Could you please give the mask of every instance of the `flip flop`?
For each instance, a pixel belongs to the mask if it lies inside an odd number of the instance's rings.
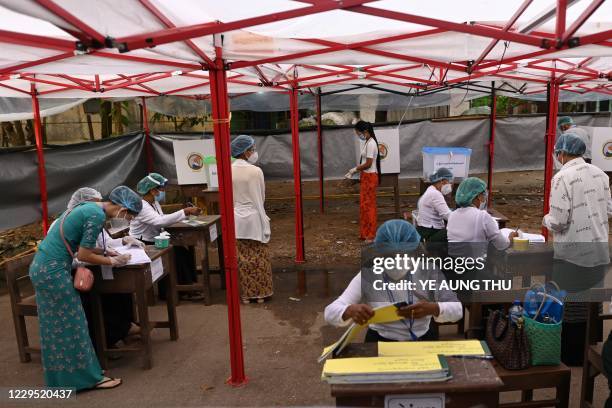
[[[96,390],[105,389],[110,389],[115,388],[121,385],[122,384],[122,380],[121,379],[108,377],[105,376],[102,380],[95,385],[92,389]]]

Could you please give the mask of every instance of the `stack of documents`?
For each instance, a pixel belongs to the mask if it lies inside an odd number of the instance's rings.
[[[460,357],[471,358],[492,359],[493,357],[489,348],[485,341],[479,340],[454,340],[450,341],[437,341],[393,342],[378,342],[378,355],[382,357],[405,356],[429,354],[432,355],[442,355],[446,357]]]
[[[528,233],[520,231],[518,231],[519,233],[519,237],[521,238],[528,239],[530,244],[531,243],[543,243],[545,242],[545,238],[543,235],[539,234]],[[500,231],[502,235],[509,236],[507,235],[515,230],[508,228],[502,228]]]
[[[420,382],[445,381],[452,378],[445,357],[431,354],[420,355],[393,357],[372,357],[331,359],[326,361],[323,369],[322,380],[332,384],[394,383]]]

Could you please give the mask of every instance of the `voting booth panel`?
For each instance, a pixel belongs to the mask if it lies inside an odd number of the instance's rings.
[[[209,188],[218,188],[218,179],[215,152],[214,140],[178,140],[173,142],[173,146],[177,178],[179,185],[199,184],[207,184]]]
[[[376,129],[376,138],[378,142],[378,152],[381,162],[381,174],[396,174],[400,173],[400,157],[399,128],[387,128],[385,129]],[[356,138],[355,146],[357,163],[362,164],[361,153],[366,143]]]
[[[612,171],[612,128],[608,127],[582,127],[591,135],[591,146],[592,164],[598,167],[602,170],[606,172]]]

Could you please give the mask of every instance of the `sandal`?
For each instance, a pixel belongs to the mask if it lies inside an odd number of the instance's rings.
[[[121,385],[122,384],[122,380],[118,378],[115,378],[107,377],[106,376],[92,388],[95,390],[102,389],[110,389],[115,388]]]

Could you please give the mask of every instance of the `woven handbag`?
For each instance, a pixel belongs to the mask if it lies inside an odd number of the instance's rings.
[[[500,311],[496,310],[491,313],[487,322],[486,335],[486,341],[494,357],[503,368],[510,370],[518,370],[528,368],[531,360],[530,353],[529,341],[526,335],[524,326],[520,318],[517,325],[512,324],[509,318]]]

